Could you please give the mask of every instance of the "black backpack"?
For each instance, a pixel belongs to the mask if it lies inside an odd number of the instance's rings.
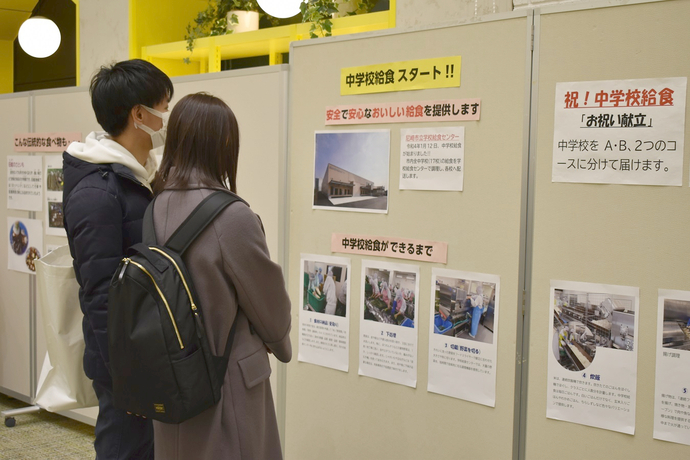
[[[155,200],[147,207],[143,223],[143,242],[130,247],[111,280],[108,298],[108,341],[115,407],[165,423],[179,423],[195,416],[219,401],[236,327],[236,319],[231,328],[223,356],[212,356],[203,324],[202,310],[182,257],[189,245],[224,208],[240,199],[233,194],[217,191],[203,200],[163,246],[157,245],[153,225],[153,208]]]

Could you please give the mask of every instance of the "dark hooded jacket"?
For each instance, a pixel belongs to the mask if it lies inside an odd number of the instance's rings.
[[[122,164],[94,164],[78,159],[66,152],[63,155],[64,184],[63,197],[64,223],[77,280],[80,286],[79,295],[81,309],[84,315],[83,326],[85,349],[83,364],[86,376],[111,385],[111,380],[107,365],[108,361],[107,316],[109,282],[127,248],[132,245],[141,242],[143,215],[152,197],[150,190],[139,182],[130,169]]]

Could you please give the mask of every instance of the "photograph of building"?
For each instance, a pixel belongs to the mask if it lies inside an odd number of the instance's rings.
[[[389,130],[374,130],[370,131],[316,132],[313,208],[318,209],[342,210],[386,213],[388,208],[389,142]]]

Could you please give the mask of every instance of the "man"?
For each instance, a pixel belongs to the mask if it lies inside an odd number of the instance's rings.
[[[96,424],[94,445],[97,459],[153,459],[153,429],[150,421],[115,408],[113,404],[112,381],[108,368],[107,311],[109,282],[128,246],[141,242],[143,214],[152,198],[151,182],[157,169],[156,159],[151,150],[164,144],[165,132],[164,120],[173,91],[172,82],[162,71],[144,60],[130,60],[101,68],[91,81],[90,91],[93,107],[97,120],[105,132],[91,132],[83,143],[72,143],[63,155],[64,185],[63,195],[65,227],[78,283],[80,304],[84,316],[83,329],[85,343],[84,368],[86,375],[90,378],[99,401],[99,413]]]

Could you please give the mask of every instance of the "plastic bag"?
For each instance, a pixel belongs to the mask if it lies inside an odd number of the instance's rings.
[[[90,380],[84,375],[83,366],[84,343],[82,328],[82,313],[79,306],[78,292],[79,288],[74,272],[69,247],[65,245],[58,248],[36,261],[37,285],[39,307],[43,316],[44,328],[48,352],[39,378],[37,394],[34,404],[48,411],[55,412],[96,406],[98,402]]]

